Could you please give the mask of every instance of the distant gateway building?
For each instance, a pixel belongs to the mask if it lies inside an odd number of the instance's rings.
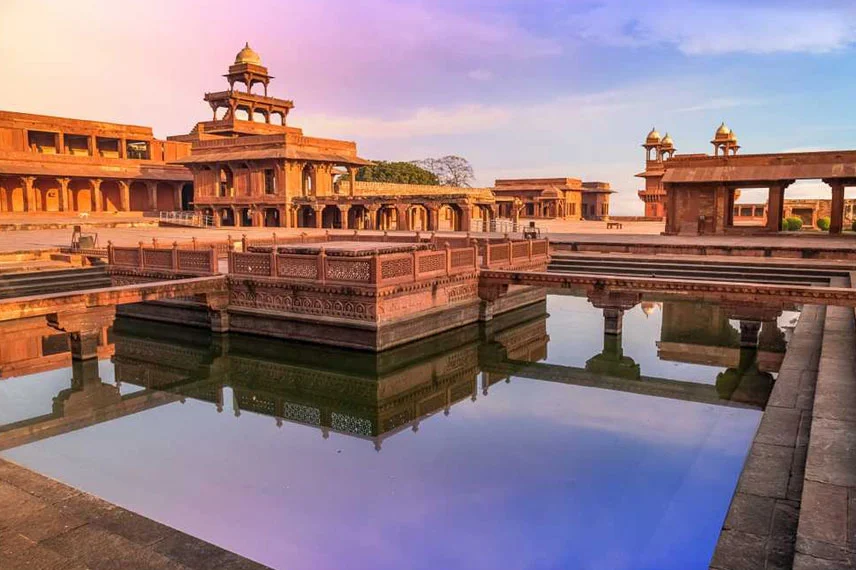
[[[650,131],[642,145],[646,152],[646,170],[636,175],[645,179],[645,188],[637,193],[645,203],[645,216],[665,219],[665,234],[677,235],[772,233],[779,231],[783,216],[799,216],[806,226],[816,225],[818,219],[827,215],[830,219],[830,234],[838,234],[843,230],[845,220],[852,220],[856,211],[853,201],[844,201],[845,187],[856,186],[856,150],[758,154],[738,154],[740,147],[735,133],[723,123],[716,131],[711,141],[715,154],[675,154],[674,143],[668,134],[661,138],[655,128]],[[817,200],[785,200],[786,189],[797,180],[818,180],[829,186],[831,198]],[[763,204],[735,204],[744,189],[767,189],[769,199]]]
[[[609,214],[609,183],[583,182],[575,178],[496,180],[496,188],[466,188],[365,182],[355,181],[358,168],[372,163],[358,156],[355,142],[305,136],[302,130],[286,124],[294,102],[267,95],[272,77],[256,52],[246,44],[225,74],[229,89],[204,94],[213,118],[199,123],[187,134],[155,140],[151,128],[0,111],[0,214],[47,212],[76,214],[82,212],[146,212],[192,210],[211,216],[217,226],[248,226],[428,230],[451,229],[468,231],[474,223],[486,222],[500,216],[516,220],[520,217],[604,220]]]

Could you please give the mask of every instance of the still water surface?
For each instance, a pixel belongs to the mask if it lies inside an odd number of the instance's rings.
[[[583,298],[550,295],[547,304],[529,308],[488,330],[473,327],[379,357],[245,337],[212,340],[206,333],[118,320],[112,336],[116,356],[91,369],[62,369],[0,381],[0,440],[14,427],[42,421],[73,401],[73,393],[102,392],[127,401],[170,393],[148,409],[6,450],[2,456],[117,504],[278,569],[391,568],[706,569],[784,346],[784,328],[796,318],[789,313],[760,329],[758,350],[739,350],[740,324],[717,306],[670,302],[637,306],[626,313],[620,344],[603,335],[602,314]],[[665,386],[654,397],[639,386]],[[597,388],[600,378],[613,389]]]

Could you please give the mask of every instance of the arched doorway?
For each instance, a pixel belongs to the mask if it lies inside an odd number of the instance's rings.
[[[193,209],[193,203],[194,191],[192,183],[183,183],[181,190],[181,203],[180,208],[185,211],[189,211]]]
[[[137,181],[130,183],[129,193],[130,201],[130,209],[133,211],[145,211],[149,209],[148,189],[145,183]]]
[[[228,165],[222,165],[219,170],[219,177],[218,196],[223,197],[229,196],[233,194],[234,180],[234,173]]]
[[[60,193],[62,190],[59,181],[55,179],[37,179],[34,184],[34,194],[36,201],[36,207],[39,211],[52,212],[58,212],[60,209]]]
[[[423,231],[428,229],[428,211],[422,204],[416,204],[409,207],[407,212],[408,218],[408,227],[414,231]]]
[[[315,168],[310,164],[306,164],[303,168],[301,177],[302,191],[302,196],[313,196],[315,189]]]
[[[251,208],[240,208],[240,214],[241,226],[253,226],[253,219],[252,212]]]
[[[102,210],[108,212],[115,212],[121,210],[121,193],[118,182],[105,180],[101,184],[100,188],[102,199]]]
[[[264,211],[264,227],[280,227],[280,213],[278,209],[274,208],[266,208]]]
[[[322,227],[329,229],[342,229],[341,218],[341,212],[337,206],[329,205],[322,210]]]
[[[219,210],[220,224],[222,226],[235,226],[235,218],[233,210],[230,208],[223,208]]]
[[[3,199],[4,211],[9,212],[23,212],[25,209],[25,195],[23,185],[23,181],[17,177],[9,177],[0,179],[0,184],[3,190]]]
[[[360,230],[368,228],[369,223],[369,217],[367,209],[362,205],[355,205],[350,207],[348,214],[348,228]]]
[[[314,210],[311,206],[303,205],[298,211],[298,227],[302,227],[306,228],[308,227],[315,228],[315,217],[316,215]]]
[[[443,204],[439,210],[438,230],[455,231],[461,231],[461,225],[462,213],[460,207],[455,204]]]
[[[80,212],[88,212],[92,211],[92,188],[89,180],[71,180],[68,185],[69,192],[72,199],[74,210]]]
[[[375,227],[380,230],[394,230],[398,228],[398,210],[393,206],[386,205],[381,207],[378,211]]]

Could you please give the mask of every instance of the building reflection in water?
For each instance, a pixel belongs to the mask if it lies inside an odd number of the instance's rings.
[[[293,422],[317,428],[324,439],[332,432],[367,439],[380,451],[383,440],[407,428],[418,430],[421,419],[441,412],[448,414],[456,403],[488,396],[492,386],[515,377],[638,393],[711,404],[764,407],[785,349],[785,336],[776,324],[779,309],[701,304],[685,301],[646,302],[646,316],[661,308],[663,325],[657,347],[659,359],[721,366],[715,386],[644,376],[639,364],[623,353],[623,313],[641,302],[639,294],[598,294],[588,298],[604,315],[603,351],[590,357],[582,368],[545,363],[548,347],[546,302],[538,303],[497,318],[488,323],[465,327],[377,354],[240,335],[212,335],[210,331],[118,318],[109,337],[105,331],[99,354],[113,359],[116,385],[101,382],[97,360],[73,362],[69,386],[54,397],[51,413],[0,426],[0,450],[6,449],[187,398],[208,402],[220,413],[228,406],[235,416],[250,412],[271,417],[277,425]],[[67,345],[54,332],[21,325],[14,349],[1,352],[0,371],[29,372],[68,366]],[[120,385],[136,385],[138,391],[122,395]]]

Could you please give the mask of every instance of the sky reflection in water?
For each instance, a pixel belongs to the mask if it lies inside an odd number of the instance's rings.
[[[334,433],[324,440],[319,429],[286,422],[278,429],[273,418],[245,412],[237,418],[230,413],[232,390],[225,389],[224,413],[218,414],[212,404],[189,399],[7,451],[3,456],[127,508],[271,566],[286,569],[387,568],[706,569],[742,465],[761,415],[758,411],[707,405],[535,380],[516,378],[490,387],[489,395],[455,404],[447,418],[441,412],[419,422],[418,431],[406,430],[385,440],[379,453],[368,441]],[[602,349],[600,314],[580,298],[550,297],[548,361],[579,366]],[[657,364],[656,351],[660,312],[646,318],[636,307],[625,318],[624,351],[642,365],[643,375],[661,376],[659,366],[711,383],[720,369],[708,367],[708,374],[671,363]],[[0,382],[0,401],[10,395],[12,383]],[[113,379],[102,363],[101,379]],[[47,375],[27,377],[34,385]]]

